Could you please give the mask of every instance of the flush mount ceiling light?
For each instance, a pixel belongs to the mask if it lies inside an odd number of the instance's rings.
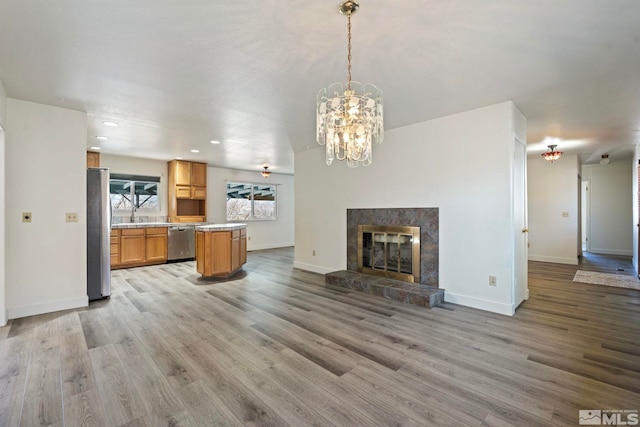
[[[216,140],[211,140],[210,143],[216,145],[221,143],[220,141]]]
[[[115,127],[119,126],[119,124],[115,122],[109,121],[103,121],[104,126]]]
[[[271,174],[271,171],[268,170],[268,166],[263,166],[263,172],[262,170],[261,174],[264,178],[268,178]]]
[[[199,153],[200,151],[196,149],[191,149],[190,151],[193,153]]]
[[[601,159],[600,164],[603,165],[608,165],[610,162],[609,155],[607,154],[603,154],[602,156],[601,154]]]
[[[110,138],[103,136],[95,136],[96,139],[101,140],[107,140]]]
[[[564,152],[557,151],[556,149],[557,145],[555,144],[550,144],[552,145],[548,145],[548,151],[545,152],[541,154],[543,158],[551,163],[552,163],[560,158],[563,153]]]
[[[348,76],[346,85],[339,83],[334,83],[318,92],[317,99],[317,143],[326,146],[326,163],[330,166],[335,158],[341,161],[346,159],[348,167],[369,166],[372,161],[372,142],[381,143],[384,137],[383,118],[383,100],[382,91],[372,84],[367,83],[363,84],[351,80],[351,17],[359,10],[359,4],[355,1],[345,1],[340,6],[340,12],[347,17],[348,42],[347,47]]]

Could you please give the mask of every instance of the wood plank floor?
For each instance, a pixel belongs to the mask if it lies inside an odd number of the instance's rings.
[[[571,282],[577,266],[530,262],[530,297],[511,318],[447,303],[429,310],[338,288],[325,288],[323,276],[293,269],[293,248],[249,252],[249,262],[238,276],[222,282],[199,281],[193,262],[113,271],[112,299],[90,304],[88,308],[14,320],[0,330],[0,426],[178,426],[332,426],[495,426],[578,425],[578,409],[640,409],[640,292]],[[597,269],[597,262],[592,260],[589,269]]]

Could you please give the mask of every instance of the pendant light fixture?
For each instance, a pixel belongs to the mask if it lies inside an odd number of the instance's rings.
[[[265,179],[270,177],[269,176],[271,175],[271,171],[268,170],[268,166],[263,166],[263,172],[262,170],[261,174]]]
[[[351,80],[351,17],[359,10],[359,4],[355,1],[345,1],[340,6],[340,12],[347,17],[347,50],[348,76],[346,84],[334,83],[318,92],[317,99],[317,143],[326,146],[326,164],[331,165],[334,159],[346,160],[349,167],[367,166],[372,163],[372,142],[381,143],[384,139],[382,92],[375,85],[367,83],[364,84]]]
[[[557,145],[555,144],[550,144],[552,145],[548,145],[548,151],[545,152],[541,154],[543,158],[551,163],[552,163],[560,158],[563,153],[564,152],[557,151],[556,149]]]

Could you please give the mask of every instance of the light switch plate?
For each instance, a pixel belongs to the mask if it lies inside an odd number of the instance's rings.
[[[78,213],[69,213],[68,211],[65,215],[65,222],[78,222]]]
[[[23,212],[22,215],[22,222],[29,223],[33,222],[32,221],[32,213],[30,212]]]

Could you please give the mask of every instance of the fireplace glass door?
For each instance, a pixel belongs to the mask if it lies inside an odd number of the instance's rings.
[[[419,227],[401,227],[360,225],[358,229],[358,256],[359,262],[358,271],[366,273],[375,274],[412,282],[419,280],[419,253],[420,249],[419,234]]]

